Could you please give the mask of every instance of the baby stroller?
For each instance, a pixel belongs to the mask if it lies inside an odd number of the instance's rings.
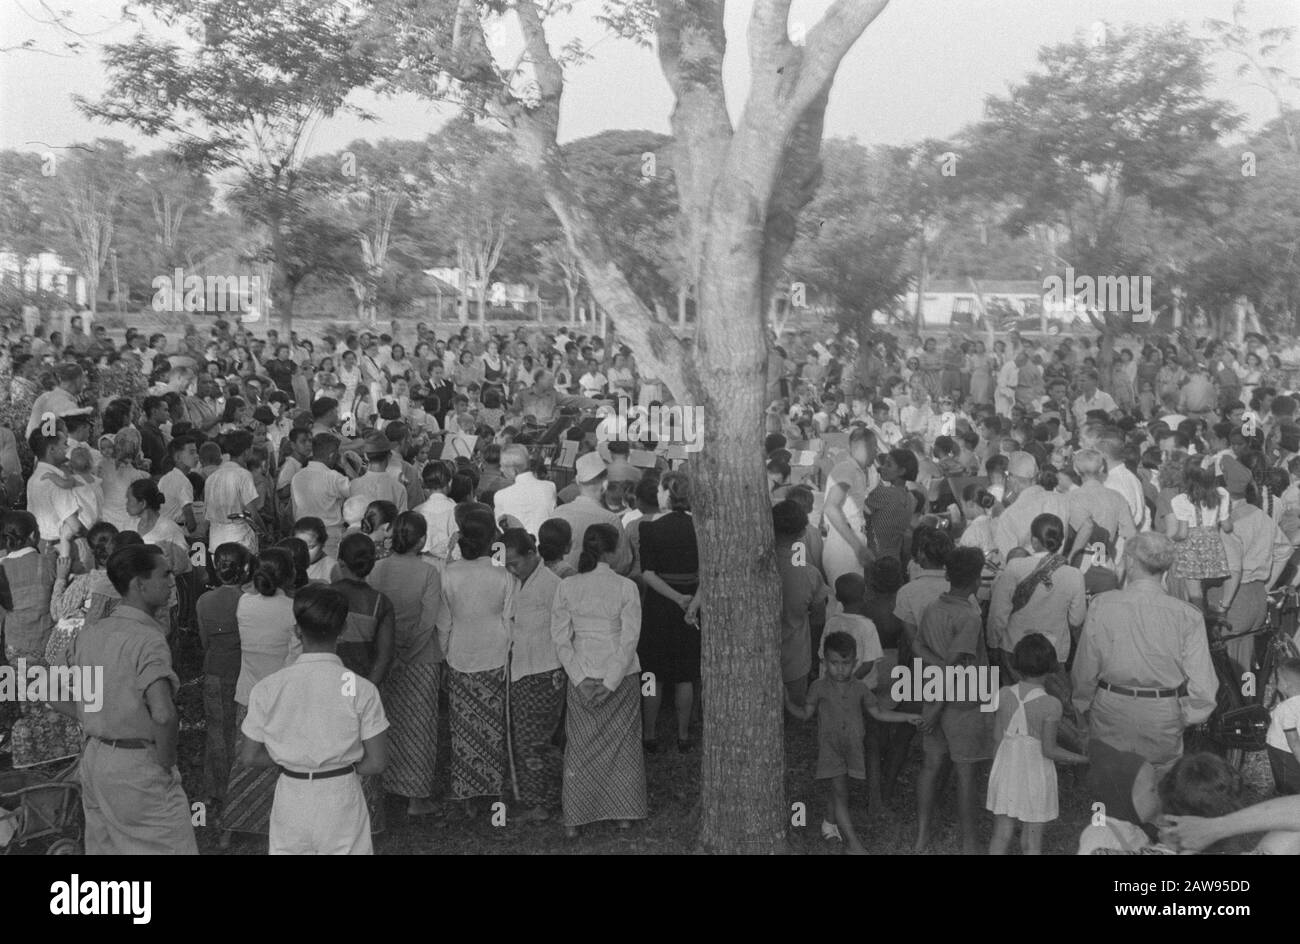
[[[54,762],[24,769],[0,772],[0,851],[5,855],[31,851],[25,848],[29,843],[40,842],[46,855],[72,855],[82,853],[83,821],[81,787],[78,776],[79,758],[65,759],[62,767],[56,767]]]

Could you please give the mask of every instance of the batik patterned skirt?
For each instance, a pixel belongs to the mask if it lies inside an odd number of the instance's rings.
[[[555,807],[559,804],[562,770],[562,754],[551,742],[562,715],[568,679],[563,668],[526,676],[511,683],[509,693],[509,714],[515,798],[528,808]]]
[[[647,815],[646,781],[641,733],[639,676],[634,674],[626,676],[617,690],[598,706],[589,704],[574,685],[569,684],[567,697],[566,744],[563,767],[563,809],[565,826],[578,826],[597,821],[644,819]]]
[[[442,663],[411,665],[394,664],[383,683],[382,700],[390,725],[388,733],[388,764],[383,774],[383,784],[387,792],[410,798],[428,798],[434,796],[439,714],[439,693]]]
[[[218,825],[222,830],[269,835],[269,825],[278,780],[281,775],[279,768],[247,767],[236,762],[232,767],[230,780]],[[382,776],[362,777],[362,787],[371,821],[371,833],[378,833],[384,830],[384,810]],[[235,717],[238,732],[234,757],[239,757],[246,739],[242,732],[242,725],[247,713],[246,705],[237,705]]]
[[[16,705],[17,718],[10,728],[12,767],[23,768],[56,760],[76,757],[81,753],[83,737],[81,724],[38,701],[23,701]],[[46,668],[49,664],[45,657],[46,649],[37,650],[5,645],[5,658],[17,677],[21,668],[23,674],[21,683],[26,684],[26,670],[35,667]]]
[[[503,790],[507,760],[506,743],[506,681],[504,667],[472,673],[459,672],[449,667],[447,671],[452,758],[451,775],[451,793],[457,800],[485,796],[500,796]]]

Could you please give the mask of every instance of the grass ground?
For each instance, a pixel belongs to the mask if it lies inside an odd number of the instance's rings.
[[[675,719],[668,703],[660,719],[660,752],[646,757],[650,817],[629,831],[619,831],[612,822],[585,828],[577,840],[566,840],[559,818],[538,824],[510,824],[494,827],[486,810],[470,821],[448,804],[448,816],[407,820],[404,801],[391,801],[387,809],[388,827],[376,840],[376,852],[383,854],[687,854],[696,851],[697,802],[700,782],[700,753],[678,754],[675,744]],[[826,842],[819,837],[825,796],[813,778],[817,749],[816,723],[787,720],[785,728],[787,802],[807,804],[807,825],[789,830],[790,850],[799,854],[839,854],[842,844]],[[909,854],[916,837],[915,781],[920,767],[920,740],[917,736],[893,798],[877,816],[868,809],[865,787],[855,782],[851,789],[851,813],[865,847],[873,854]],[[1074,854],[1079,834],[1091,816],[1083,769],[1061,767],[1060,772],[1060,818],[1045,829],[1045,854]],[[180,699],[182,722],[180,760],[187,794],[193,799],[199,797],[203,744],[201,679],[184,684]],[[954,788],[950,786],[940,805],[929,855],[959,853]],[[1272,795],[1272,782],[1264,753],[1248,755],[1245,770],[1252,802]],[[267,850],[264,837],[235,837],[230,854],[262,854]],[[449,739],[444,702],[441,726],[439,771],[445,772],[449,763]],[[197,830],[201,852],[217,853],[218,830],[210,826]],[[194,655],[185,644],[178,656],[183,678],[193,676]],[[986,847],[992,828],[992,816],[980,815],[980,842]]]

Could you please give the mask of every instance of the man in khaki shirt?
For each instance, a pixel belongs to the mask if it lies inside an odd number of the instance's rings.
[[[1073,665],[1074,706],[1088,721],[1092,736],[1118,749],[1138,753],[1162,773],[1181,757],[1183,728],[1204,721],[1214,709],[1218,681],[1211,662],[1203,616],[1199,610],[1167,594],[1160,579],[1174,561],[1173,541],[1163,535],[1146,531],[1127,543],[1123,559],[1126,580],[1123,589],[1100,594],[1092,601]]]
[[[108,578],[123,599],[114,612],[78,634],[69,655],[69,665],[102,669],[102,705],[98,712],[66,701],[55,707],[81,720],[86,736],[80,771],[85,822],[86,854],[198,854],[189,805],[176,762],[178,717],[173,698],[179,685],[163,629],[150,614],[169,600],[173,578],[160,548],[146,544],[120,548],[107,561]]]

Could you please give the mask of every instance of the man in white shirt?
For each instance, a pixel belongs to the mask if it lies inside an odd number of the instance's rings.
[[[513,518],[535,538],[541,524],[552,515],[556,507],[556,488],[553,482],[540,479],[529,468],[529,458],[527,449],[519,445],[512,445],[502,449],[501,466],[504,475],[513,476],[513,484],[500,489],[494,493],[494,506],[496,518],[500,521],[505,515]]]
[[[226,542],[240,543],[254,553],[258,550],[257,536],[250,520],[260,509],[262,502],[251,474],[243,465],[252,443],[251,433],[238,429],[224,436],[221,445],[227,457],[216,470],[207,477],[204,488],[205,517],[209,524],[209,548],[214,549]]]
[[[1094,410],[1104,411],[1108,416],[1118,408],[1114,400],[1108,393],[1098,390],[1098,375],[1092,371],[1082,373],[1081,380],[1081,395],[1075,399],[1071,409],[1077,423],[1080,427],[1088,420],[1087,413]]]
[[[588,358],[586,366],[586,372],[580,377],[579,382],[583,396],[593,398],[601,396],[606,392],[608,384],[606,376],[600,369],[598,362],[593,358]]]
[[[291,494],[294,520],[310,516],[319,518],[327,528],[326,554],[335,558],[344,531],[343,504],[351,496],[349,477],[335,469],[340,450],[340,439],[329,433],[317,433],[312,440],[312,459],[302,470],[295,474],[291,482]]]
[[[1106,459],[1107,473],[1104,484],[1119,493],[1128,504],[1138,531],[1149,530],[1149,520],[1142,483],[1135,474],[1126,467],[1123,460],[1123,440],[1118,431],[1108,430],[1098,437],[1096,447]]]
[[[50,475],[61,480],[65,477],[61,468],[66,459],[66,436],[61,432],[49,438],[35,431],[29,438],[29,445],[36,459],[34,471],[27,484],[27,509],[36,519],[40,534],[40,550],[44,552],[57,543],[63,523],[78,514],[79,505],[73,490],[64,488],[45,478]]]
[[[349,497],[365,497],[368,502],[379,501],[393,502],[399,514],[407,509],[407,492],[398,479],[388,474],[387,467],[392,457],[392,446],[385,434],[377,430],[370,430],[365,433],[362,449],[369,462],[369,468],[365,473],[351,482],[349,489]]]
[[[163,518],[176,522],[190,532],[195,530],[196,524],[193,514],[194,490],[187,474],[198,462],[197,445],[188,437],[180,436],[169,443],[169,451],[173,461],[173,468],[160,478],[158,485],[164,497],[164,503],[160,512]]]
[[[41,425],[43,417],[48,413],[58,418],[73,413],[89,413],[90,409],[79,406],[78,397],[86,385],[85,374],[77,364],[65,364],[58,367],[59,386],[38,396],[33,404],[25,433],[28,436]]]

